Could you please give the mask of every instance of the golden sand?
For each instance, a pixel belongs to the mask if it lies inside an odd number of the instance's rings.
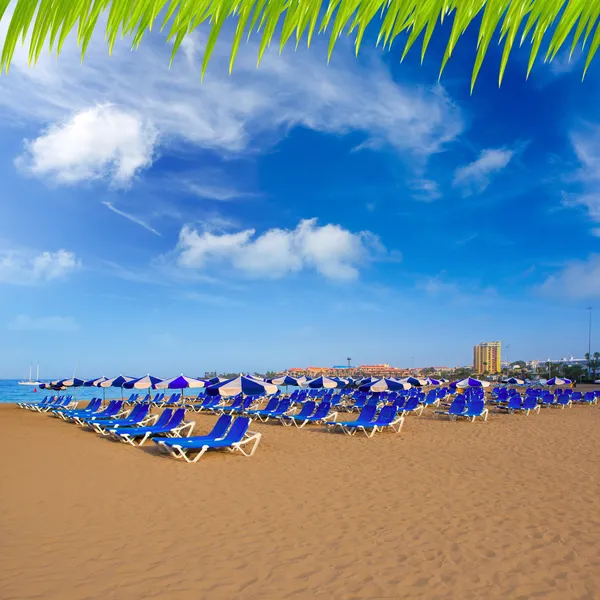
[[[600,597],[600,407],[542,410],[541,415],[492,415],[486,424],[431,419],[431,413],[408,418],[401,435],[379,433],[372,439],[325,433],[321,427],[299,430],[266,423],[251,426],[265,435],[254,458],[211,452],[193,466],[157,454],[154,444],[138,450],[42,414],[0,406],[0,599],[53,599],[287,599],[524,599],[592,600]],[[195,414],[196,434],[208,433],[216,417]]]

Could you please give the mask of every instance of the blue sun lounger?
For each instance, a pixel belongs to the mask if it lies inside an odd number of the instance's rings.
[[[122,427],[109,429],[108,433],[114,438],[134,446],[140,446],[144,444],[147,439],[154,436],[169,435],[180,436],[185,432],[190,435],[196,423],[192,421],[188,422],[184,421],[185,413],[185,408],[179,408],[174,411],[170,408],[165,408],[160,416],[158,420],[153,426],[135,427]],[[141,439],[136,443],[139,438]]]
[[[356,428],[364,425],[369,426],[376,420],[375,416],[377,408],[375,405],[366,405],[361,411],[358,416],[354,421],[334,421],[325,423],[329,430],[332,431],[339,427],[341,428],[344,433],[351,434],[354,430]]]
[[[336,420],[338,413],[334,411],[330,415],[329,413],[331,406],[331,402],[323,401],[317,405],[315,412],[309,416],[301,417],[300,414],[294,415],[289,417],[290,423],[298,428],[302,428],[309,423],[317,423],[324,424],[328,422],[328,420]],[[289,418],[285,415],[279,418],[283,424],[289,424],[283,420],[287,420]]]
[[[353,434],[358,431],[362,431],[368,437],[373,437],[377,431],[382,431],[385,429],[390,429],[398,433],[399,433],[405,421],[405,417],[397,411],[396,406],[392,404],[382,408],[376,419],[370,422],[353,426],[353,430],[349,432]]]
[[[54,415],[63,419],[64,420],[72,420],[74,416],[87,415],[91,415],[101,410],[102,404],[102,400],[99,398],[93,398],[88,404],[85,408],[79,409],[56,409],[51,411]]]
[[[470,419],[473,423],[477,417],[481,417],[485,421],[487,421],[489,411],[485,406],[484,400],[479,399],[473,399],[468,402],[466,410],[458,417]]]
[[[439,415],[444,415],[450,418],[456,418],[463,415],[466,410],[466,399],[462,396],[457,396],[452,402],[448,410],[447,411],[441,410],[435,411],[434,414]]]
[[[76,416],[74,419],[79,425],[85,425],[93,421],[116,417],[121,413],[124,403],[123,401],[111,401],[107,407],[102,411],[89,415]]]
[[[30,409],[35,406],[42,406],[46,405],[55,400],[55,396],[45,396],[42,400],[33,402],[28,401],[18,402],[17,405],[20,408],[26,409]]]
[[[275,411],[278,406],[280,401],[280,397],[271,397],[264,409],[254,409],[246,411],[246,415],[250,416],[259,414],[260,413],[267,414]]]
[[[291,408],[291,401],[288,399],[284,399],[279,402],[276,409],[271,411],[263,410],[258,410],[254,412],[251,416],[256,416],[260,421],[266,422],[270,419],[278,419],[282,416],[288,413]]]
[[[104,435],[108,435],[108,430],[113,428],[143,426],[156,420],[157,419],[150,414],[150,404],[136,404],[128,416],[120,419],[116,418],[96,421],[89,423],[96,432]]]
[[[521,411],[522,405],[522,401],[520,396],[513,396],[509,398],[507,405],[497,405],[496,410],[499,411],[503,411],[513,413],[516,411]]]
[[[520,410],[528,415],[533,410],[539,414],[541,407],[538,403],[536,396],[529,396],[524,399]]]
[[[291,415],[282,415],[279,419],[281,423],[285,426],[290,426],[297,420],[303,422],[306,418],[311,416],[315,412],[316,406],[316,402],[311,400],[304,403],[301,409],[297,414]]]
[[[160,449],[170,454],[173,458],[182,459],[189,463],[197,462],[209,449],[225,449],[231,452],[239,452],[248,457],[253,456],[260,442],[262,434],[248,431],[251,421],[250,417],[237,417],[224,437],[217,439],[207,436],[202,436],[196,439],[190,438],[159,440],[154,440]],[[245,448],[247,444],[251,444],[249,452]],[[188,455],[198,453],[192,458]]]
[[[403,408],[400,408],[402,416],[407,415],[405,414],[416,412],[420,417],[426,405],[419,403],[419,399],[416,397],[410,397],[407,401]]]

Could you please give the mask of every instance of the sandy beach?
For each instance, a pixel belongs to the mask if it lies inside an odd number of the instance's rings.
[[[288,599],[331,598],[524,599],[591,600],[600,597],[600,407],[579,406],[564,410],[548,409],[532,416],[492,414],[486,424],[431,419],[431,413],[408,418],[401,435],[379,434],[372,439],[328,434],[320,427],[302,430],[261,423],[252,426],[265,435],[254,458],[212,452],[193,466],[158,455],[154,447],[131,448],[51,417],[0,405],[2,463],[0,467],[0,599],[58,599]],[[197,435],[209,431],[216,417],[195,414]]]

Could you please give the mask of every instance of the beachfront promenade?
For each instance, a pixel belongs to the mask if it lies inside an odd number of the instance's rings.
[[[220,452],[208,452],[196,466],[164,458],[153,442],[133,449],[79,426],[9,405],[0,407],[3,428],[0,509],[2,564],[0,598],[149,598],[528,598],[535,594],[558,599],[594,598],[600,595],[598,560],[600,525],[596,505],[600,484],[599,406],[575,404],[571,409],[545,408],[529,416],[502,412],[486,401],[491,411],[487,422],[435,418],[436,406],[428,406],[420,417],[408,414],[400,434],[384,431],[372,437],[329,434],[325,425],[310,425],[302,429],[254,419],[250,428],[263,436],[256,454],[250,459]],[[186,412],[186,420],[195,421],[194,435],[206,435],[218,421],[218,414]],[[341,411],[340,418],[351,420],[359,414]]]

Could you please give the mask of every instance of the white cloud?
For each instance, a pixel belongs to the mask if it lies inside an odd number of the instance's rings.
[[[587,260],[583,261],[574,261],[570,262],[555,274],[547,278],[540,288],[543,293],[556,296],[562,296],[574,299],[600,298],[600,254],[594,254],[589,256]]]
[[[271,229],[257,236],[255,228],[233,233],[217,233],[206,230],[199,231],[187,225],[182,229],[176,251],[176,259],[179,266],[190,269],[202,269],[213,263],[230,265],[250,277],[261,278],[277,278],[306,269],[313,269],[326,278],[337,280],[351,280],[358,277],[360,266],[370,259],[373,253],[381,253],[385,251],[376,237],[368,232],[353,233],[337,225],[331,224],[319,226],[316,219],[301,220],[296,229]]]
[[[27,52],[19,48],[10,74],[0,88],[0,106],[23,119],[46,123],[64,120],[66,116],[88,111],[99,102],[116,104],[122,110],[135,111],[141,123],[153,123],[161,136],[161,144],[172,144],[180,140],[227,154],[246,152],[268,147],[285,135],[289,128],[297,126],[338,135],[352,131],[363,132],[366,142],[388,145],[402,152],[411,160],[421,161],[457,137],[463,126],[460,112],[440,85],[429,88],[397,83],[376,51],[364,51],[358,61],[354,56],[352,44],[340,41],[330,65],[326,61],[326,44],[316,41],[311,49],[288,50],[280,57],[276,49],[268,50],[260,67],[256,69],[257,42],[251,41],[239,56],[232,76],[228,75],[229,49],[225,43],[216,45],[205,81],[201,83],[199,58],[207,38],[192,34],[170,70],[168,66],[170,49],[161,34],[148,34],[138,51],[131,52],[126,41],[118,43],[110,60],[101,35],[95,36],[83,63],[72,39],[68,40],[59,60],[43,54],[36,68],[27,67]],[[145,164],[143,151],[125,165],[118,164],[116,173],[124,178]],[[96,173],[115,161],[113,153],[106,151],[88,173]],[[66,177],[80,179],[83,167],[73,159]]]
[[[79,330],[79,326],[73,317],[56,316],[40,317],[33,317],[21,314],[14,318],[8,325],[8,329],[15,331],[38,331],[61,332],[74,332]]]
[[[107,201],[103,201],[102,204],[106,206],[110,210],[115,213],[125,218],[149,231],[153,233],[158,236],[161,236],[160,232],[159,232],[143,220],[136,216],[116,208],[111,202]]]
[[[140,170],[151,165],[157,137],[156,130],[137,113],[107,104],[82,110],[69,117],[66,121],[51,126],[34,140],[26,141],[24,154],[17,159],[17,165],[35,176],[48,177],[64,184],[72,184],[85,180],[107,178],[119,185],[127,184]]]
[[[463,189],[466,196],[483,192],[490,184],[492,177],[507,167],[510,161],[514,155],[514,151],[504,148],[496,149],[484,149],[476,160],[456,170],[454,180],[454,185]]]
[[[202,183],[189,182],[186,187],[189,192],[201,198],[210,199],[225,202],[238,198],[252,196],[252,194],[229,187]]]
[[[44,252],[36,256],[27,256],[20,252],[5,252],[0,255],[0,283],[6,283],[28,285],[40,282],[61,279],[81,267],[81,261],[77,259],[75,253],[61,249],[55,252]]]
[[[596,223],[600,223],[600,125],[586,123],[585,127],[571,134],[572,145],[579,161],[579,169],[571,175],[569,183],[575,182],[583,191],[579,193],[564,193],[562,203],[564,207],[581,208],[587,211],[591,220]],[[597,235],[597,230],[591,230],[592,235]]]

